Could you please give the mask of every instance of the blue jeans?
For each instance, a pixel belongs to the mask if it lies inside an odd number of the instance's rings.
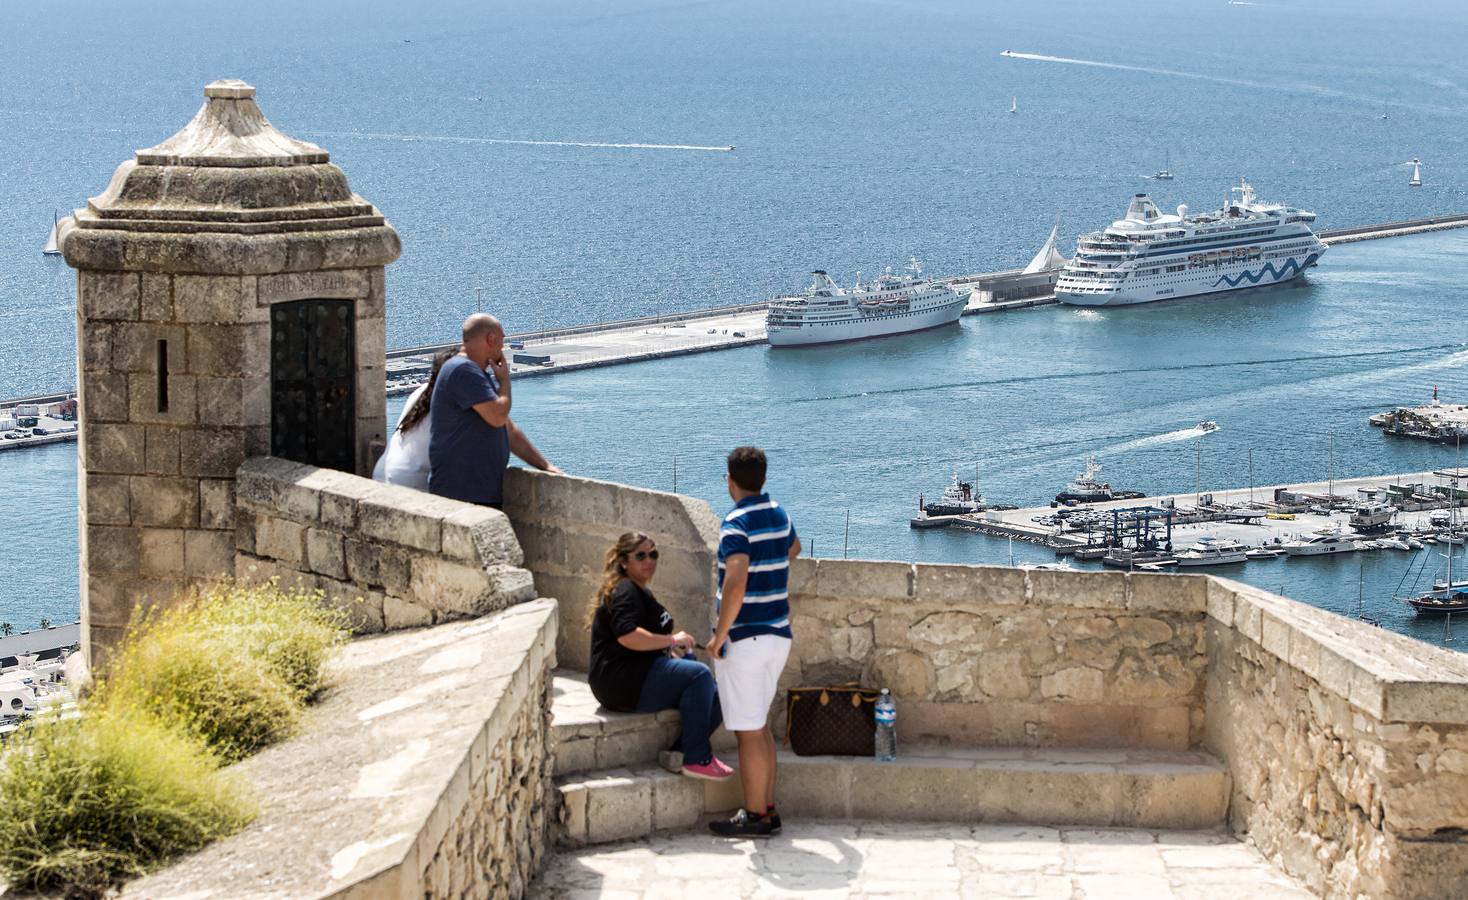
[[[682,725],[681,748],[686,764],[704,765],[713,759],[710,737],[723,721],[715,680],[707,666],[694,660],[664,656],[656,659],[643,684],[635,711],[645,713],[677,708],[680,712]]]

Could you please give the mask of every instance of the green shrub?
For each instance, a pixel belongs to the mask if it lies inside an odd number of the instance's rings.
[[[195,741],[159,722],[89,705],[85,718],[67,722],[42,721],[28,726],[8,748],[0,773],[0,814],[5,832],[0,844],[0,871],[15,889],[63,892],[76,897],[98,896],[121,879],[136,876],[180,853],[189,852],[244,826],[255,813],[236,781],[218,770],[218,761]]]
[[[338,613],[322,608],[320,595],[302,591],[283,591],[275,584],[244,586],[223,582],[179,598],[171,608],[136,616],[100,690],[100,699],[111,708],[130,708],[152,715],[201,739],[219,758],[232,763],[293,734],[299,724],[305,699],[320,689],[322,663],[344,634]]]
[[[304,699],[311,699],[322,687],[322,669],[328,654],[346,638],[348,622],[344,612],[325,606],[322,592],[280,588],[276,580],[264,585],[246,586],[231,582],[220,582],[190,596],[188,605],[193,608],[198,628],[245,645],[251,654],[264,660],[270,668]]]

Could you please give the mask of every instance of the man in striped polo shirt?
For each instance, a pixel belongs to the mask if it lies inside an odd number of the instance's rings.
[[[719,586],[717,626],[707,649],[714,663],[725,727],[736,734],[744,805],[730,820],[710,822],[710,830],[721,836],[770,836],[782,826],[775,808],[776,745],[768,723],[769,712],[792,645],[787,585],[790,560],[800,553],[800,541],[786,512],[764,492],[767,463],[764,452],[754,446],[737,447],[728,457],[727,488],[735,504],[722,523],[718,557]]]

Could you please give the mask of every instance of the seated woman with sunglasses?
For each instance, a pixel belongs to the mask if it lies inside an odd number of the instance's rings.
[[[708,780],[725,780],[734,771],[714,756],[709,738],[722,722],[715,681],[707,665],[681,656],[696,646],[696,640],[685,631],[674,632],[672,616],[647,589],[657,567],[659,553],[652,539],[638,531],[623,534],[606,555],[603,582],[588,619],[591,634],[590,689],[603,707],[622,712],[654,712],[667,709],[680,710],[683,734],[674,749],[683,753],[682,774]]]

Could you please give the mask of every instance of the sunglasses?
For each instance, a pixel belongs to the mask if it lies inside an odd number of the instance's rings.
[[[632,558],[639,562],[650,558],[655,561],[659,559],[659,552],[656,548],[650,551],[639,551],[629,554]]]

